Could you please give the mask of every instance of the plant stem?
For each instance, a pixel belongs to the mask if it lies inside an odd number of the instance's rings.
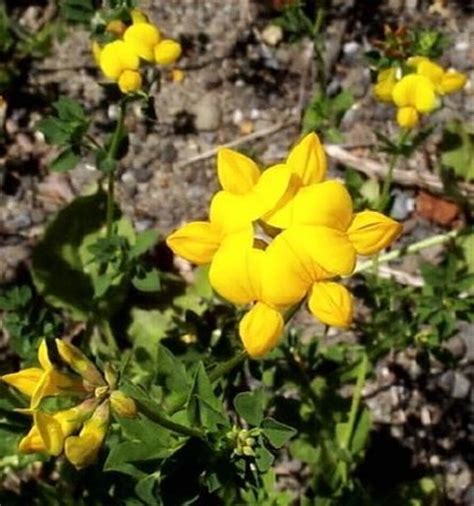
[[[460,230],[454,230],[446,233],[433,236],[422,240],[405,247],[392,251],[383,255],[379,255],[376,260],[378,264],[388,262],[407,255],[415,253],[429,247],[446,243],[460,235]],[[357,273],[365,271],[371,268],[375,262],[373,259],[362,263],[356,267],[354,273]]]
[[[345,449],[349,449],[354,429],[354,426],[359,408],[362,392],[365,382],[365,377],[367,373],[368,365],[368,358],[366,354],[364,354],[358,371],[357,380],[354,390],[352,398],[351,408],[349,414],[348,425],[344,440],[341,445]]]
[[[181,424],[175,422],[163,415],[158,411],[149,407],[148,405],[135,399],[140,412],[146,416],[150,420],[175,433],[180,434],[187,437],[196,437],[201,439],[205,439],[205,434],[201,430],[185,426]]]
[[[399,158],[401,154],[401,148],[406,141],[408,137],[410,131],[408,129],[404,129],[401,133],[397,142],[396,147],[396,151],[392,154],[389,165],[388,170],[383,183],[382,190],[377,206],[376,206],[379,211],[384,211],[386,207],[389,200],[390,192],[393,176],[393,172]]]
[[[324,57],[323,52],[324,46],[323,41],[321,36],[321,32],[325,18],[326,12],[324,4],[324,0],[320,0],[316,7],[316,16],[313,28],[313,47],[315,59],[317,66],[317,74],[318,78],[319,92],[322,97],[326,97],[326,74]]]
[[[123,99],[120,104],[119,114],[114,132],[112,136],[110,144],[107,151],[107,159],[113,164],[111,169],[108,174],[107,206],[106,215],[106,237],[111,237],[113,229],[113,222],[115,206],[114,199],[114,190],[116,169],[115,164],[116,163],[121,140],[123,136],[125,115],[126,115],[126,103]]]
[[[104,342],[108,349],[114,352],[115,355],[118,355],[119,350],[109,322],[109,321],[103,318],[100,322],[100,326],[101,334],[104,338]]]
[[[236,355],[230,359],[216,366],[209,374],[209,378],[212,383],[229,372],[243,362],[248,356],[247,351],[243,350]]]

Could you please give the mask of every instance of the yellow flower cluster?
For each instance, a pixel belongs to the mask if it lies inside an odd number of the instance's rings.
[[[38,350],[38,359],[40,367],[31,367],[18,372],[1,376],[2,380],[12,386],[31,399],[29,408],[19,411],[33,416],[33,426],[27,435],[20,441],[19,451],[23,453],[32,453],[39,452],[57,456],[64,453],[67,459],[77,468],[85,467],[94,461],[107,433],[111,409],[116,415],[124,417],[135,417],[137,411],[135,402],[116,388],[116,378],[112,371],[107,371],[104,377],[96,367],[77,347],[57,339],[56,345],[61,364],[57,365],[51,361],[45,339],[41,343]],[[51,396],[66,396],[76,398],[78,403],[73,407],[53,413],[44,412],[41,405],[43,400]]]
[[[97,41],[93,42],[93,52],[97,63],[106,77],[117,82],[120,89],[123,93],[130,93],[139,90],[142,85],[142,77],[139,71],[141,61],[163,65],[169,65],[176,62],[180,56],[182,51],[180,44],[176,41],[171,39],[163,39],[157,26],[149,22],[145,15],[137,10],[132,10],[130,14],[132,23],[128,28],[121,20],[111,21],[106,28],[107,33],[115,35],[116,39],[100,47]]]
[[[425,57],[416,56],[408,58],[406,64],[409,73],[404,73],[401,67],[392,67],[381,71],[378,75],[374,90],[375,95],[380,101],[392,103],[397,107],[397,122],[403,128],[410,129],[416,126],[420,120],[420,115],[429,113],[439,106],[441,97],[447,94],[453,93],[463,88],[467,80],[466,75],[454,70],[447,70]]]
[[[210,264],[209,277],[211,285],[222,297],[235,304],[252,305],[239,324],[239,332],[245,348],[251,357],[261,357],[277,344],[284,325],[283,311],[307,297],[310,311],[323,322],[329,325],[347,327],[352,321],[352,297],[344,286],[331,279],[349,275],[354,271],[357,255],[372,255],[389,245],[401,232],[401,225],[377,212],[369,211],[354,213],[351,198],[343,184],[335,180],[325,181],[327,164],[324,151],[317,136],[312,133],[302,139],[290,152],[286,162],[271,167],[262,172],[250,158],[229,149],[220,148],[217,158],[217,171],[222,190],[215,194],[210,205],[209,221],[200,221],[188,223],[167,237],[167,245],[177,254],[196,264]]]

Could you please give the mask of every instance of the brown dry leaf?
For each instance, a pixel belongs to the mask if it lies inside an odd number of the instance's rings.
[[[461,211],[457,204],[447,201],[439,197],[434,196],[426,192],[422,191],[418,195],[416,201],[416,209],[419,216],[439,224],[442,225],[447,225],[454,221]]]

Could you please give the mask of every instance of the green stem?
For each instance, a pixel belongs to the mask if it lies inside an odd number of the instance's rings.
[[[359,366],[357,381],[353,393],[351,407],[349,415],[347,431],[346,431],[344,440],[342,443],[342,447],[345,449],[349,449],[354,429],[354,427],[359,407],[366,376],[368,368],[368,359],[365,353],[362,358],[362,362]]]
[[[388,262],[400,258],[400,257],[418,252],[429,247],[446,243],[460,235],[460,230],[454,230],[447,233],[436,235],[422,240],[405,247],[392,251],[383,255],[379,255],[376,260],[378,264]],[[355,269],[354,273],[357,273],[365,271],[371,268],[374,264],[374,260],[370,260],[362,263]]]
[[[401,148],[406,141],[408,137],[410,131],[406,129],[403,129],[396,145],[396,151],[392,155],[386,176],[383,183],[382,190],[377,206],[376,206],[379,211],[384,211],[387,205],[389,200],[390,192],[393,176],[393,172],[399,158],[401,154]]]
[[[107,206],[106,215],[106,233],[108,238],[111,237],[113,230],[113,223],[115,206],[114,197],[115,175],[116,171],[115,164],[117,161],[118,152],[123,135],[124,129],[124,122],[126,114],[126,103],[123,99],[120,104],[119,114],[114,132],[109,146],[107,152],[107,159],[112,163],[112,168],[108,175]]]
[[[316,7],[316,16],[313,28],[313,47],[315,59],[317,66],[317,74],[318,78],[319,92],[322,97],[326,97],[326,77],[325,64],[323,52],[324,44],[321,35],[321,31],[325,20],[326,12],[324,5],[324,0],[321,0]]]
[[[184,436],[189,437],[196,437],[201,439],[205,439],[205,434],[200,430],[182,425],[171,420],[162,414],[158,411],[149,407],[148,405],[135,399],[140,412],[152,421],[171,431]]]
[[[213,382],[220,378],[242,363],[248,356],[247,351],[243,350],[236,355],[230,359],[218,365],[210,372],[209,377],[210,381]]]
[[[109,321],[104,319],[100,321],[100,325],[101,335],[103,336],[105,344],[109,350],[114,352],[115,355],[117,355],[119,351],[117,344],[110,325]]]

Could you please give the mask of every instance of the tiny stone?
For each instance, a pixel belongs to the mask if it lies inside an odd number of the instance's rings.
[[[151,178],[153,174],[151,170],[147,168],[142,168],[135,170],[135,178],[137,182],[142,183],[148,182]]]
[[[459,359],[463,357],[466,352],[466,343],[460,336],[454,336],[448,340],[444,345],[447,350],[452,354],[454,358]]]
[[[421,412],[420,416],[422,424],[426,426],[431,425],[431,421],[432,422],[430,413],[427,407],[425,406],[423,406],[421,410]]]
[[[219,98],[213,93],[207,93],[196,104],[193,111],[195,115],[195,125],[198,130],[203,131],[213,131],[219,128],[221,121],[221,111],[219,103]]]
[[[462,374],[458,372],[454,372],[454,383],[452,391],[452,397],[456,399],[463,399],[468,396],[471,385],[470,381]]]
[[[176,161],[178,154],[177,150],[174,145],[170,142],[167,142],[163,147],[159,155],[160,159],[161,162],[166,163],[172,163]]]

